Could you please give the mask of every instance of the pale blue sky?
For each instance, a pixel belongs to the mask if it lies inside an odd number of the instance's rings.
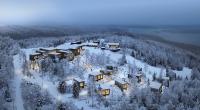
[[[4,25],[21,24],[21,25],[26,24],[45,24],[80,25],[200,25],[200,0],[0,0],[0,24]]]

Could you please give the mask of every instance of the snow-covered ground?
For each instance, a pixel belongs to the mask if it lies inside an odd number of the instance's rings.
[[[30,82],[36,84],[40,85],[43,89],[48,91],[55,99],[55,101],[59,101],[63,102],[67,101],[74,102],[75,105],[79,108],[85,107],[84,108],[85,110],[96,109],[98,109],[98,107],[91,107],[92,101],[91,97],[87,97],[87,89],[85,89],[81,90],[79,99],[75,99],[73,98],[71,93],[61,94],[57,91],[57,87],[59,82],[55,80],[52,81],[48,76],[46,76],[42,78],[38,71],[32,70],[30,70],[33,76],[34,77],[28,77],[23,75],[21,71],[22,69],[22,64],[20,60],[19,55],[15,55],[14,58],[15,73],[16,75],[14,82],[14,83],[16,87],[16,98],[15,103],[16,101],[17,110],[23,110],[23,101],[21,97],[21,90],[20,85],[22,80],[25,80]],[[98,84],[101,84],[106,86],[111,89],[111,94],[105,98],[121,97],[123,95],[121,91],[114,83],[114,79],[117,78],[126,78],[129,73],[128,69],[128,65],[126,65],[118,67],[118,72],[114,75],[111,77],[106,76],[103,80],[98,82]],[[162,71],[163,77],[166,73],[166,69],[164,68],[154,67],[147,64],[139,60],[138,60],[131,56],[127,54],[126,57],[128,63],[133,65],[133,64],[142,69],[146,77],[146,79],[152,80],[153,78],[152,77],[155,72],[157,78]],[[96,55],[100,54],[104,51],[105,54],[110,57],[111,62],[112,62],[116,63],[122,56],[123,55],[119,52],[112,52],[108,50],[101,50],[100,48],[88,47],[84,47],[84,50],[87,50],[91,53]],[[188,76],[188,78],[189,78],[191,74],[191,70],[186,67],[184,67],[182,71],[174,71],[178,76],[184,77]],[[86,69],[86,70],[83,76],[84,76],[85,81],[87,81],[88,75],[92,72],[98,71],[102,68],[94,66],[90,66],[91,69]],[[40,48],[32,48],[28,49],[22,49],[23,52],[25,52],[27,60],[29,60],[29,55],[36,52],[35,51]],[[70,43],[66,43],[61,45],[55,48],[61,49],[65,49],[72,48],[78,45],[70,45]],[[84,53],[85,51],[81,52],[80,61],[80,65],[83,66],[85,65],[85,58],[86,58]],[[71,76],[66,78],[68,82],[66,83],[72,83],[73,76]],[[129,91],[130,90],[128,90],[124,92],[128,95]],[[108,109],[106,108],[100,108],[103,109]]]

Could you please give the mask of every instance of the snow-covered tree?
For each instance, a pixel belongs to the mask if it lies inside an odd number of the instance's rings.
[[[127,62],[126,58],[126,54],[127,53],[123,52],[122,56],[119,60],[119,65],[121,65],[121,66],[126,64]]]

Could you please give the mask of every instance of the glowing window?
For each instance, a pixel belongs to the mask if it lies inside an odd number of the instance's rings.
[[[105,91],[107,96],[108,94],[109,96],[109,92],[111,91],[107,90]]]
[[[99,75],[98,74],[97,79],[101,79],[101,76]]]
[[[100,75],[100,78],[103,79],[103,75]]]
[[[84,87],[84,85],[82,81],[80,84],[80,87]]]

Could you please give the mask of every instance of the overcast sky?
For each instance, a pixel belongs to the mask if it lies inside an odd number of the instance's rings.
[[[0,25],[8,25],[17,24],[21,25],[34,24],[49,24],[72,25],[200,25],[200,0],[0,0]]]

